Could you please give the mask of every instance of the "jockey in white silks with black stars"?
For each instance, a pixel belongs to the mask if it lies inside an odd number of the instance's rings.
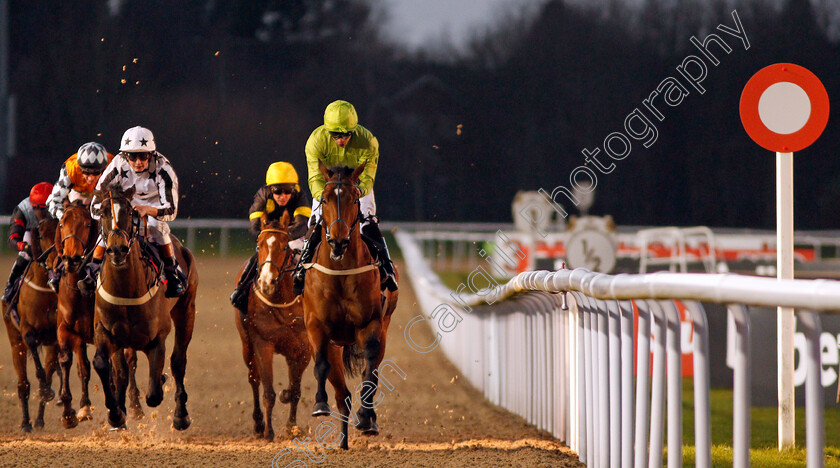
[[[168,159],[156,150],[156,144],[152,132],[146,128],[137,126],[126,130],[121,140],[120,152],[106,168],[97,185],[97,191],[106,191],[110,189],[126,190],[133,187],[135,192],[131,202],[134,209],[141,217],[147,216],[148,235],[157,246],[164,264],[164,272],[167,282],[166,297],[178,297],[186,290],[179,271],[174,248],[170,236],[170,229],[167,222],[176,219],[178,207],[178,179]],[[79,287],[88,292],[92,292],[95,287],[96,275],[105,253],[105,241],[100,237],[91,262],[88,266],[88,275],[79,282]],[[98,218],[98,212],[101,202],[95,194],[91,208],[94,218]]]

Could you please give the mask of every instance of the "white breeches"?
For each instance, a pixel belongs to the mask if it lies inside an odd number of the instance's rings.
[[[373,190],[371,190],[369,194],[359,199],[360,209],[363,219],[376,214],[376,204]],[[320,200],[314,200],[312,206],[312,213],[310,219],[310,226],[313,226],[321,221],[321,205]],[[362,227],[367,225],[367,221],[363,221],[360,226]]]

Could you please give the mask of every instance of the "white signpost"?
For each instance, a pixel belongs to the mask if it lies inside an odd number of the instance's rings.
[[[808,70],[800,66],[788,63],[780,63],[766,67],[755,74],[748,82],[743,90],[740,102],[740,116],[745,129],[751,138],[763,148],[776,152],[777,222],[777,274],[779,279],[794,279],[793,250],[793,152],[806,148],[818,138],[826,126],[829,113],[829,102],[827,92],[818,78]],[[778,307],[777,347],[778,351],[779,449],[794,447],[795,442],[794,357],[794,341],[795,325],[793,309]]]

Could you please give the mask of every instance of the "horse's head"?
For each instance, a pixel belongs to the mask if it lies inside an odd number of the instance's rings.
[[[95,198],[102,201],[97,211],[100,217],[100,228],[106,243],[106,251],[112,264],[116,266],[124,264],[128,256],[137,224],[135,220],[139,218],[131,204],[135,189],[133,187],[126,191],[112,190],[96,192]]]
[[[52,266],[56,256],[54,245],[58,221],[50,216],[39,220],[39,224],[37,232],[38,236],[38,240],[33,244],[33,254],[39,263]],[[43,253],[47,253],[46,257]]]
[[[327,242],[331,250],[330,255],[333,260],[340,261],[350,244],[350,237],[358,225],[360,216],[358,184],[360,175],[364,169],[366,162],[354,169],[345,166],[328,169],[319,161],[319,168],[325,179],[326,183],[321,202],[322,212],[322,222],[324,226]]]
[[[81,201],[71,203],[65,201],[64,208],[64,213],[59,223],[56,233],[55,242],[58,253],[65,264],[68,271],[77,273],[84,263],[85,254],[91,247],[96,238],[96,227],[89,210]]]
[[[293,256],[288,245],[290,238],[287,230],[290,220],[287,210],[281,219],[269,222],[264,214],[261,221],[261,231],[257,239],[258,250],[259,274],[256,285],[264,295],[270,295],[276,288],[282,278],[288,262],[292,260]]]

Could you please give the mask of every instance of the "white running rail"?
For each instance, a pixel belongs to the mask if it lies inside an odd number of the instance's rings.
[[[423,313],[405,327],[405,337],[418,351],[427,352],[439,345],[467,379],[494,403],[508,409],[567,443],[588,466],[639,468],[661,466],[667,441],[667,467],[682,467],[682,372],[680,319],[673,300],[682,300],[689,310],[694,326],[694,409],[696,466],[711,467],[708,324],[701,301],[726,304],[735,319],[737,334],[734,374],[733,466],[749,467],[750,413],[750,320],[745,305],[798,308],[798,318],[808,344],[803,359],[808,370],[806,381],[806,442],[808,467],[824,467],[825,436],[822,389],[820,385],[820,313],[840,310],[840,282],[825,280],[781,280],[725,274],[691,274],[663,273],[611,276],[582,270],[539,271],[522,273],[498,288],[474,289],[472,294],[453,294],[430,269],[413,235],[400,231],[396,235]],[[436,343],[417,345],[411,336],[412,324],[426,320],[436,335]],[[638,367],[634,375],[634,306],[638,312]],[[653,352],[652,369],[648,356]]]

